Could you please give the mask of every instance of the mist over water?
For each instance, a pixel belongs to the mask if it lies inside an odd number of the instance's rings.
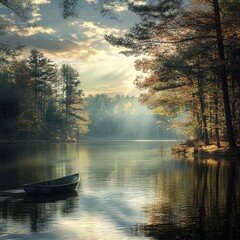
[[[153,114],[151,110],[139,103],[138,98],[134,97],[116,95],[115,97],[110,97],[105,94],[100,94],[95,96],[90,95],[85,100],[85,109],[89,114],[91,121],[89,125],[89,130],[88,137],[93,138],[99,138],[104,139],[108,138],[121,139],[163,139],[177,139],[179,135],[176,130],[170,127],[172,123],[169,117]]]

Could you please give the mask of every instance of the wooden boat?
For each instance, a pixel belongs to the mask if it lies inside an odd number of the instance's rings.
[[[60,178],[52,180],[41,182],[34,183],[28,184],[24,184],[23,187],[26,193],[31,194],[60,194],[62,193],[74,191],[77,187],[79,183],[79,173],[75,173],[77,174],[70,175]]]

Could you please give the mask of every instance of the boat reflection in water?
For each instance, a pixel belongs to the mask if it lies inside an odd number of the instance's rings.
[[[54,194],[44,194],[38,195],[28,194],[24,196],[23,201],[25,203],[47,203],[54,202],[62,200],[66,200],[70,198],[74,198],[78,197],[78,192],[75,190],[73,191],[66,192]]]
[[[65,214],[71,213],[73,212],[75,207],[77,207],[79,202],[78,194],[77,190],[73,192],[69,192],[64,194],[51,195],[53,196],[47,195],[43,195],[39,196],[29,195],[25,196],[23,200],[24,204],[30,205],[29,206],[31,210],[30,214],[31,222],[31,230],[34,231],[41,231],[51,226],[51,223],[53,223],[55,218],[55,216]]]
[[[22,191],[17,192],[0,192],[0,211],[2,214],[1,218],[2,218],[1,230],[0,232],[4,232],[4,229],[13,222],[17,223],[28,222],[30,226],[32,232],[36,232],[43,231],[49,228],[54,222],[56,217],[59,217],[59,215],[67,215],[75,211],[73,210],[78,207],[79,203],[79,196],[77,191],[68,192],[54,195],[32,195],[26,194]]]

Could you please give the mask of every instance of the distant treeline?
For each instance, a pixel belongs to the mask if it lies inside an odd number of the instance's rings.
[[[110,97],[106,94],[94,95],[96,96],[89,95],[85,100],[85,108],[89,114],[91,121],[89,125],[89,131],[88,137],[109,138],[136,139],[176,139],[176,133],[173,129],[169,129],[170,125],[168,122],[169,118],[158,116],[154,116],[151,112],[151,110],[141,105],[136,97],[122,96],[118,95],[114,97]],[[161,124],[159,126],[156,122],[161,120]]]
[[[36,49],[32,49],[26,59],[16,60],[17,59],[2,54],[0,70],[0,139],[5,140],[32,140],[75,141],[84,136],[88,136],[94,138],[107,138],[148,139],[169,139],[176,138],[173,130],[165,131],[169,127],[168,118],[159,116],[153,116],[149,109],[140,105],[136,97],[119,96],[111,97],[104,94],[93,96],[91,95],[85,98],[81,89],[78,72],[69,65],[62,65],[60,69],[49,59]],[[162,122],[160,126],[155,123],[160,120]]]

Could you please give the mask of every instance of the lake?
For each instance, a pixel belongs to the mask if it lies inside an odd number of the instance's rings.
[[[171,141],[89,141],[89,142],[65,144],[0,144],[0,239],[74,239],[89,240],[162,239],[240,239],[240,188],[239,165],[238,160],[212,159],[200,159],[186,158],[172,155],[170,149],[175,142]],[[47,180],[64,176],[79,171],[81,178],[81,182],[76,192],[62,195],[37,197],[26,195],[21,188],[24,183]]]

